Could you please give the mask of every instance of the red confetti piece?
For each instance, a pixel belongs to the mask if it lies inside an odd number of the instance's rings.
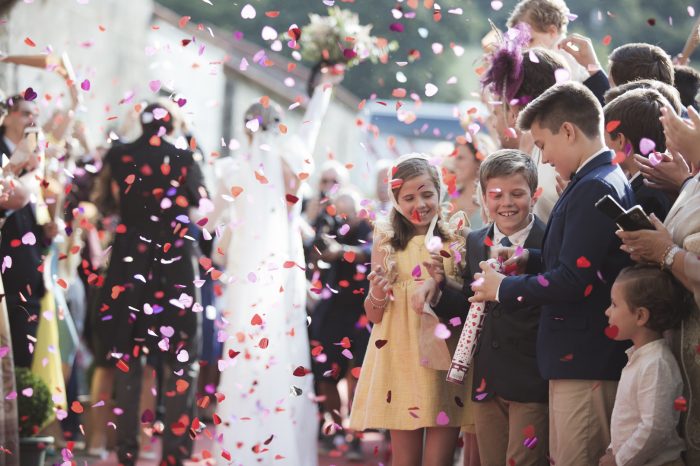
[[[602,40],[603,45],[608,46],[610,45],[612,39],[611,35],[606,35]]]
[[[259,343],[259,347],[262,349],[266,349],[269,345],[269,339],[267,338],[262,338]]]
[[[256,313],[251,320],[251,325],[262,325],[263,321],[260,315]]]
[[[584,291],[584,297],[588,297],[591,293],[593,289],[593,285],[591,284],[589,284]]]
[[[24,43],[29,46],[31,47],[35,47],[36,45],[36,44],[33,40],[28,37],[27,36],[24,40]]]
[[[616,151],[615,156],[612,162],[615,166],[623,162],[627,157],[627,156],[624,152],[620,151]]]
[[[615,340],[619,333],[619,329],[618,327],[614,325],[610,325],[604,329],[604,332],[607,337],[612,340]]]
[[[391,404],[392,394],[391,390],[388,390],[387,393],[386,398],[386,402]]]
[[[303,377],[311,372],[310,370],[303,367],[303,366],[299,366],[293,371],[293,375],[297,377]]]
[[[612,120],[607,123],[605,128],[607,133],[611,133],[620,126],[621,122],[620,120]]]
[[[534,425],[528,425],[523,429],[523,433],[524,437],[529,438],[531,438],[535,436],[535,430]]]
[[[119,360],[118,360],[116,365],[118,369],[122,371],[123,372],[128,373],[129,371],[129,366],[121,359]]]
[[[353,369],[352,367],[351,374],[357,379],[359,379],[360,374],[361,370],[361,367],[354,367]]]
[[[291,194],[286,194],[286,201],[290,204],[294,204],[298,202],[299,200],[299,198],[298,197]]]
[[[350,263],[353,263],[356,257],[356,253],[353,251],[347,251],[343,254],[343,258],[346,262]]]
[[[484,240],[484,244],[488,247],[492,247],[494,245],[492,237],[486,236]]]
[[[388,340],[376,340],[375,343],[375,347],[378,349],[380,349],[385,346],[388,342]]]
[[[73,402],[71,405],[71,411],[72,411],[77,414],[79,414],[83,413],[84,409],[81,403],[77,401],[73,401]]]
[[[237,197],[243,192],[243,188],[239,186],[232,186],[230,190],[231,194],[235,199]]]
[[[674,400],[674,410],[678,411],[683,412],[687,411],[687,401],[682,395]]]
[[[568,362],[572,361],[574,357],[573,354],[570,353],[565,355],[561,358],[560,357],[560,361],[564,362]]]
[[[189,16],[182,16],[178,22],[178,26],[181,28],[184,28],[191,19],[191,17]]]
[[[269,11],[265,12],[265,14],[267,17],[274,18],[278,17],[280,13],[279,11]]]
[[[576,264],[578,268],[589,268],[591,265],[590,261],[586,258],[586,257],[582,256],[577,259]]]
[[[351,347],[351,343],[349,338],[344,336],[340,343],[340,346],[343,348],[348,349]]]

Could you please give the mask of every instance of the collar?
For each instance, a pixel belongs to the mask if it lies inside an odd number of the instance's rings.
[[[612,151],[605,146],[602,150],[587,158],[579,167],[574,174],[572,174],[570,185],[576,179],[580,179],[595,168],[603,165],[612,163],[613,157]]]
[[[663,337],[648,343],[639,348],[632,346],[625,351],[628,357],[629,364],[635,360],[640,358],[647,354],[654,352],[660,351],[662,347],[667,345],[667,344]]]
[[[532,229],[534,225],[535,218],[533,214],[530,214],[530,221],[528,225],[524,228],[508,236],[509,239],[514,246],[523,246]],[[494,221],[493,228],[493,244],[498,245],[506,235],[499,230],[495,222]]]

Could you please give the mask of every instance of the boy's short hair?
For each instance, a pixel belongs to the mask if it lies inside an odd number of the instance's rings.
[[[535,122],[557,135],[564,122],[570,122],[581,130],[585,136],[592,139],[602,135],[603,112],[598,100],[590,90],[580,83],[569,81],[551,87],[524,108],[519,115],[517,125],[521,131],[528,131]]]
[[[631,142],[634,152],[643,155],[640,148],[640,143],[643,138],[651,139],[655,144],[655,150],[661,152],[666,151],[666,144],[663,126],[659,119],[661,115],[661,108],[669,104],[668,100],[655,90],[651,89],[635,89],[625,93],[614,99],[604,107],[605,125],[612,121],[619,121],[619,125],[609,132],[612,138],[616,138],[621,133]]]
[[[493,178],[511,176],[517,174],[521,174],[526,181],[531,191],[530,195],[534,196],[536,190],[538,185],[538,178],[537,165],[531,157],[522,151],[515,149],[501,149],[491,154],[481,163],[479,171],[479,182],[483,193],[485,194],[487,182]]]
[[[555,73],[557,69],[567,68],[566,64],[561,57],[553,52],[540,47],[536,47],[523,52],[523,72],[525,77],[520,87],[515,96],[523,106],[538,97],[547,89],[556,84],[556,77]],[[538,61],[534,62],[531,59],[531,54],[535,56]]]
[[[569,21],[568,16],[570,12],[566,4],[563,0],[521,0],[515,7],[506,23],[509,28],[513,28],[518,24],[524,22],[528,24],[535,30],[539,32],[546,32],[548,26],[555,26],[560,33],[566,33],[567,27]]]
[[[669,271],[661,270],[657,265],[639,264],[623,269],[618,276],[615,282],[622,283],[623,292],[627,305],[633,310],[642,306],[649,310],[650,316],[646,326],[655,331],[660,332],[678,327],[683,320],[690,314],[691,305],[689,292]]]
[[[680,99],[684,107],[692,106],[697,109],[698,107],[696,99],[697,95],[700,90],[700,73],[696,70],[688,66],[682,66],[678,65],[674,67],[674,80],[675,78],[674,85],[680,95]]]
[[[639,79],[611,88],[605,93],[604,100],[607,105],[610,102],[628,91],[636,89],[654,89],[667,99],[677,114],[680,114],[682,109],[682,102],[679,92],[675,87],[660,81],[652,79]]]
[[[639,79],[653,79],[664,82],[670,85],[674,85],[674,71],[671,57],[660,47],[645,43],[629,43],[616,48],[608,57],[610,65],[610,75],[616,86]]]

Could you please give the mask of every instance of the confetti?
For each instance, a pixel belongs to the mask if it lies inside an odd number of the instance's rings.
[[[643,155],[647,155],[651,152],[656,148],[656,145],[654,141],[650,139],[644,137],[640,140],[639,147],[640,150]]]
[[[612,340],[615,340],[619,333],[619,329],[618,327],[614,325],[610,325],[604,329],[604,332],[607,337]]]

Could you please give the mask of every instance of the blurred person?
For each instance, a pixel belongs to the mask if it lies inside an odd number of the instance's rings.
[[[449,174],[444,175],[450,197],[451,213],[464,212],[469,220],[470,228],[478,228],[483,224],[482,211],[477,188],[479,167],[484,156],[473,144],[465,140],[455,144],[453,152],[443,159],[443,168],[447,170]],[[450,183],[453,176],[455,183]]]
[[[188,208],[199,206],[203,211],[208,197],[199,167],[194,161],[192,152],[178,149],[159,136],[173,131],[173,116],[160,104],[150,104],[141,112],[142,135],[134,142],[112,148],[106,155],[97,188],[101,190],[101,197],[115,197],[121,223],[117,226],[109,264],[99,303],[100,318],[95,323],[97,357],[119,368],[115,375],[116,405],[124,411],[117,419],[118,457],[121,464],[127,466],[136,464],[139,447],[139,421],[151,422],[155,414],[146,412],[139,416],[138,400],[141,393],[144,356],[158,356],[157,362],[163,365],[163,387],[165,408],[162,460],[168,464],[181,465],[192,453],[193,439],[171,427],[180,421],[188,425],[194,414],[194,400],[200,345],[198,304],[194,300],[194,268],[189,260],[195,247],[193,239],[187,235],[189,221]],[[115,328],[124,328],[130,331],[115,332]]]
[[[674,65],[674,85],[680,94],[683,107],[693,106],[698,111],[698,93],[700,90],[700,73],[692,67],[686,66]]]
[[[312,365],[320,396],[325,397],[321,404],[326,415],[330,415],[335,426],[343,426],[344,420],[341,416],[341,401],[337,383],[344,378],[348,385],[348,414],[351,410],[356,378],[349,373],[352,368],[361,366],[369,339],[369,334],[363,312],[364,294],[368,287],[366,264],[371,256],[371,228],[367,222],[359,217],[359,195],[353,191],[341,190],[331,199],[336,211],[335,229],[319,239],[325,243],[320,258],[330,265],[326,279],[320,292],[321,298],[313,313],[310,331],[314,356]],[[347,459],[362,460],[360,439],[354,435],[346,453]],[[334,441],[340,434],[331,427],[322,439],[322,448],[327,453],[336,448]]]

